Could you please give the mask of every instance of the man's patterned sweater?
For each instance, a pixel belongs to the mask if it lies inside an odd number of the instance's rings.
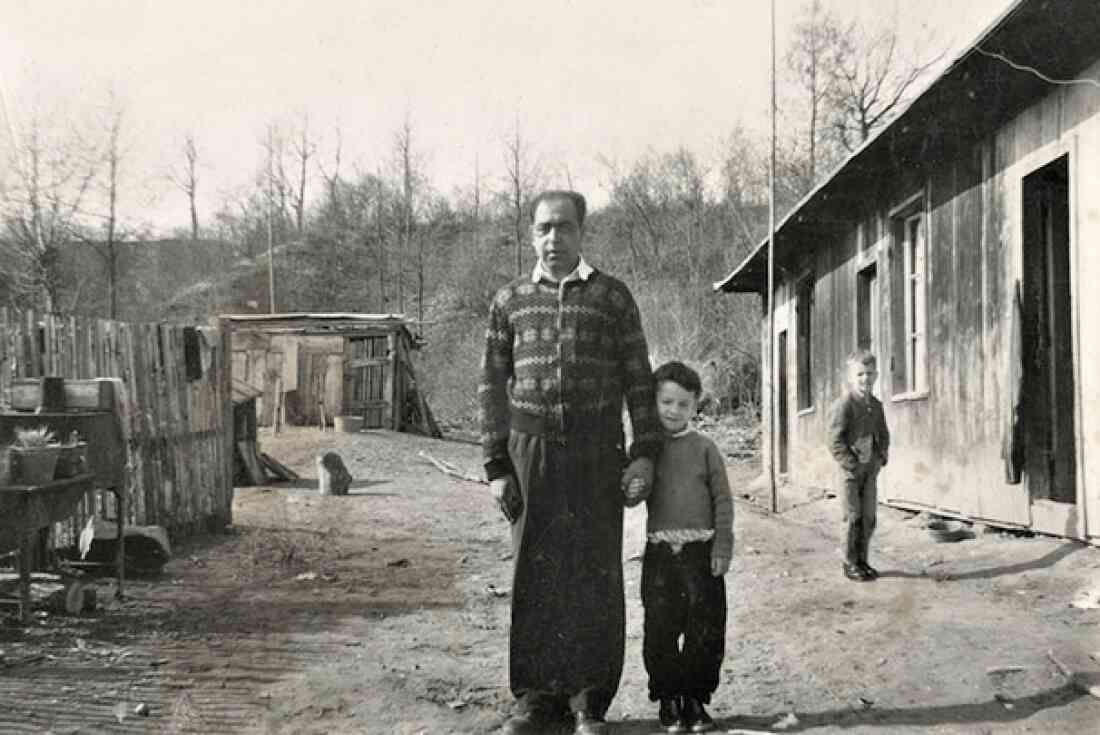
[[[510,428],[537,426],[548,437],[581,442],[603,439],[618,441],[622,435],[622,410],[625,397],[633,434],[630,457],[657,457],[661,439],[655,409],[654,383],[636,302],[623,282],[596,270],[586,280],[574,279],[558,284],[544,280],[534,284],[530,276],[518,278],[498,291],[491,305],[478,395],[483,448],[489,480],[503,476],[513,471],[506,447]]]

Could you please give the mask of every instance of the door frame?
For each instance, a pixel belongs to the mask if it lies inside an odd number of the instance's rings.
[[[1014,233],[1014,252],[1010,262],[1016,280],[1024,284],[1024,179],[1064,156],[1067,160],[1069,277],[1071,307],[1070,320],[1074,410],[1075,504],[1032,498],[1029,490],[1027,496],[1031,528],[1044,532],[1084,539],[1088,537],[1085,480],[1087,473],[1082,428],[1084,424],[1084,398],[1081,391],[1081,298],[1079,224],[1079,162],[1077,133],[1069,133],[1021,157],[1006,172],[1006,183],[1012,190],[1004,192],[1008,198],[1005,214]],[[1005,288],[1010,299],[1011,288]],[[1005,285],[1013,283],[1010,277]]]

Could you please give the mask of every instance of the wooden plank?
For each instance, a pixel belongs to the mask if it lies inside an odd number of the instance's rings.
[[[395,431],[400,430],[400,412],[398,408],[398,377],[396,367],[396,360],[394,340],[394,336],[391,332],[386,339],[387,348],[391,361],[387,368],[383,395],[390,402],[389,414],[385,419],[387,426]]]
[[[34,377],[41,376],[42,372],[39,367],[40,361],[40,355],[38,347],[38,335],[36,315],[33,310],[24,311],[23,336],[25,352],[21,376]]]
[[[250,441],[241,441],[236,444],[237,449],[247,471],[251,483],[258,486],[266,484],[266,477],[256,453],[256,446],[254,442]]]
[[[66,378],[63,385],[64,405],[65,410],[113,410],[113,387],[110,383],[87,379],[72,379]],[[34,410],[38,408],[41,397],[41,384],[39,379],[17,379],[12,381],[9,389],[11,407],[16,410]]]
[[[954,350],[957,357],[954,377],[958,398],[959,420],[962,430],[963,447],[968,447],[986,439],[982,420],[984,400],[982,377],[986,358],[983,346],[982,303],[982,225],[984,217],[981,176],[981,146],[975,146],[960,157],[957,182],[956,231],[956,281]]]

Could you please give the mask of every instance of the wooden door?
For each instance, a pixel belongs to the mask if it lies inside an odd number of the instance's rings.
[[[388,335],[351,338],[348,344],[348,369],[345,373],[345,410],[347,414],[363,416],[365,428],[390,428],[392,424],[391,379],[391,361]]]
[[[331,422],[331,418],[334,413],[331,407],[325,405],[326,385],[326,377],[328,365],[328,353],[300,349],[298,365],[299,369],[298,384],[298,413],[305,425],[319,425],[323,410],[327,422]]]
[[[1069,200],[1068,157],[1063,157],[1024,178],[1023,194],[1024,273],[1023,278],[1023,377],[1025,436],[1025,469],[1031,500],[1046,499],[1069,503],[1076,501],[1076,459],[1074,360],[1072,321],[1071,266],[1069,247]]]

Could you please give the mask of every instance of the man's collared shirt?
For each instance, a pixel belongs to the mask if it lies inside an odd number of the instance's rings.
[[[544,266],[541,259],[537,260],[531,275],[531,282],[538,283],[544,279],[554,283],[560,284],[575,280],[587,281],[594,271],[594,270],[584,259],[582,254],[579,258],[577,267],[569,274],[559,282],[556,278],[554,278]]]

